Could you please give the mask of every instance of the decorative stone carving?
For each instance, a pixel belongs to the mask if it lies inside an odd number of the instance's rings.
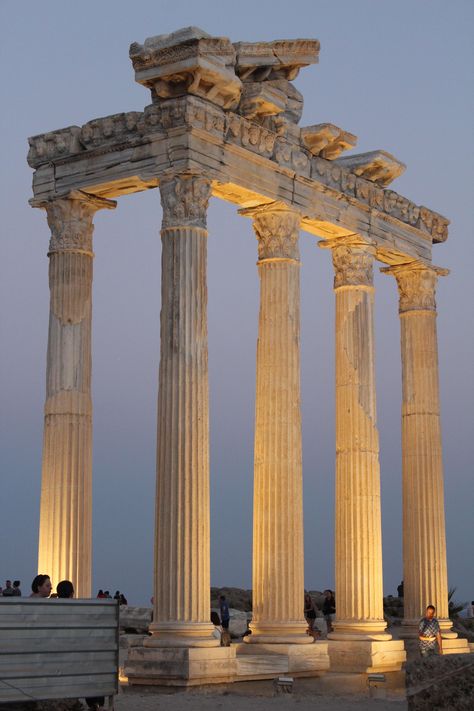
[[[223,137],[226,115],[221,109],[197,97],[189,96],[164,101],[159,104],[151,104],[145,108],[140,124],[144,126],[142,131],[146,134],[157,131],[164,131],[182,126],[187,126],[204,130],[216,136]]]
[[[376,251],[374,246],[352,236],[319,242],[318,246],[322,248],[328,248],[332,250],[332,256],[335,273],[334,284],[334,289],[349,286],[362,286],[373,287],[373,263]]]
[[[271,86],[270,82],[251,82],[244,84],[238,111],[242,115],[249,119],[263,118],[267,116],[271,116],[281,113],[285,110],[287,102],[287,97],[283,92],[276,88]]]
[[[283,79],[292,80],[297,76],[301,68],[318,62],[320,45],[319,41],[315,40],[299,39],[295,40],[278,40],[271,42],[239,42],[234,44],[236,52],[236,62],[235,69],[238,76],[244,81],[261,81],[269,79]]]
[[[135,72],[135,78],[137,82],[152,89],[152,95],[154,99],[170,98],[190,94],[199,96],[224,108],[234,109],[240,100],[241,82],[234,72],[235,51],[229,39],[210,36],[197,28],[188,28],[174,33],[148,38],[143,45],[135,43],[130,46],[130,56]]]
[[[77,125],[66,128],[31,137],[27,140],[30,147],[27,159],[29,167],[36,168],[43,163],[45,163],[54,158],[74,154],[82,150],[79,138],[81,130]]]
[[[273,156],[280,166],[289,168],[300,175],[309,176],[310,170],[310,161],[306,152],[299,146],[297,146],[289,142],[284,138],[277,138],[275,142],[275,148]]]
[[[140,126],[143,116],[143,112],[134,112],[121,113],[93,120],[83,125],[80,131],[80,140],[84,147],[91,148],[114,142],[128,141],[135,137],[139,138],[140,134]]]
[[[342,166],[347,168],[358,176],[362,177],[367,180],[376,183],[381,186],[385,186],[389,184],[406,170],[406,165],[399,161],[391,154],[381,150],[369,152],[341,158],[337,162]]]
[[[211,193],[211,186],[210,181],[199,175],[180,175],[162,179],[160,186],[161,201],[163,209],[163,218],[162,225],[163,229],[185,226],[191,226],[206,229],[206,219],[208,203]]]
[[[273,155],[276,137],[274,133],[257,124],[251,122],[235,114],[229,113],[227,116],[226,140],[230,142],[248,149],[259,154],[263,157],[270,159]]]
[[[281,204],[273,203],[255,208],[240,209],[239,214],[249,217],[253,217],[253,226],[258,242],[258,253],[259,261],[270,259],[282,259],[299,260],[299,248],[298,244],[300,223],[301,217],[296,211],[292,210]]]
[[[432,235],[433,241],[435,243],[443,242],[447,239],[449,220],[443,216],[422,206],[419,209],[419,219],[417,225],[420,229]]]
[[[115,201],[97,197],[78,191],[74,191],[67,197],[44,202],[39,202],[32,200],[30,204],[34,207],[39,207],[46,210],[48,224],[51,231],[51,237],[49,245],[49,253],[70,251],[75,252],[79,251],[92,254],[93,218],[96,211],[100,209],[113,209],[117,206]]]
[[[349,132],[345,131],[330,123],[323,123],[315,125],[301,128],[301,140],[305,147],[314,155],[318,155],[329,160],[337,158],[343,151],[352,149],[357,144],[357,137]]]
[[[449,274],[449,270],[418,262],[414,262],[404,265],[399,265],[381,269],[382,272],[392,274],[396,279],[399,292],[399,309],[400,313],[418,310],[425,310],[436,311],[436,302],[435,298],[437,281],[439,276],[445,276]]]

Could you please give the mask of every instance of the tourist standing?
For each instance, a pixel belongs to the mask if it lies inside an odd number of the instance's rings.
[[[13,583],[13,596],[21,596],[22,595],[20,587],[21,581],[17,580],[16,579]]]
[[[335,605],[335,601],[334,592],[327,588],[324,592],[325,599],[323,603],[322,610],[324,617],[326,621],[327,629],[328,634],[333,631],[332,621],[333,621],[336,610]]]
[[[308,628],[307,633],[312,634],[316,617],[316,607],[314,602],[310,594],[306,591],[304,598],[304,615],[306,620],[308,624]]]
[[[219,598],[219,606],[222,628],[225,630],[229,628],[230,615],[229,608],[225,595],[221,595]]]
[[[442,641],[439,623],[435,615],[436,610],[433,605],[429,605],[426,609],[425,616],[420,620],[419,627],[419,649],[422,657],[433,655],[437,653],[442,654]]]
[[[4,597],[11,597],[15,594],[14,593],[11,580],[6,580],[6,585],[2,593]]]

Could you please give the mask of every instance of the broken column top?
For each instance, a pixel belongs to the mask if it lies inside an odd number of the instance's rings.
[[[262,81],[266,79],[286,79],[291,80],[295,78],[302,67],[318,63],[319,59],[320,42],[315,39],[297,39],[295,40],[277,40],[270,42],[239,42],[234,44],[237,55],[236,62],[236,72],[243,81]]]
[[[137,82],[151,89],[153,101],[189,94],[197,95],[225,109],[233,110],[238,107],[242,90],[242,82],[253,84],[251,92],[246,92],[245,105],[251,100],[250,112],[254,115],[262,107],[261,115],[275,114],[289,110],[288,119],[293,120],[294,107],[288,107],[294,100],[296,94],[302,110],[302,99],[296,89],[288,83],[297,76],[302,67],[318,62],[319,42],[313,39],[277,40],[270,42],[240,42],[233,44],[227,37],[214,37],[197,27],[188,27],[172,33],[149,37],[143,44],[133,43],[129,48]],[[278,82],[268,102],[268,96],[258,97],[257,84],[265,91],[266,82]],[[295,116],[299,119],[301,112],[298,107]],[[281,82],[286,82],[286,87],[280,86]]]

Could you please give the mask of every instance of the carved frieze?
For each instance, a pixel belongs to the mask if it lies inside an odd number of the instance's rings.
[[[209,180],[200,175],[190,175],[171,176],[162,179],[159,186],[163,211],[162,229],[188,226],[199,227],[206,229],[207,208],[211,192],[211,184]]]
[[[146,107],[143,114],[143,132],[147,134],[154,131],[164,131],[182,126],[187,126],[204,130],[212,134],[222,137],[225,127],[225,113],[220,109],[196,97],[181,97],[181,98],[165,101],[159,104],[152,104]]]
[[[253,226],[258,242],[258,255],[259,261],[270,259],[286,259],[299,260],[299,243],[300,216],[296,211],[292,210],[281,204],[270,204],[253,208],[248,208],[239,211],[241,215],[253,218]]]
[[[436,311],[436,289],[438,277],[449,274],[449,270],[424,264],[420,262],[407,263],[409,264],[380,269],[382,272],[391,274],[396,278],[399,294],[399,310],[401,314],[410,311],[427,310]]]
[[[303,176],[309,177],[310,171],[310,162],[308,154],[303,148],[288,141],[284,138],[278,137],[275,142],[275,148],[273,156],[276,161],[280,166],[288,168]]]
[[[105,145],[109,143],[119,143],[123,141],[131,140],[134,137],[139,137],[142,132],[142,128],[141,124],[143,112],[134,112],[121,113],[93,120],[83,125],[80,131],[80,142],[86,148],[91,148]]]
[[[79,152],[82,148],[80,141],[80,136],[81,128],[76,126],[65,128],[31,137],[27,140],[30,146],[27,158],[28,166],[34,168],[55,158],[66,156]]]
[[[235,114],[229,113],[226,118],[226,140],[231,143],[244,147],[266,158],[270,159],[273,155],[276,137],[274,133],[255,123],[249,121]]]

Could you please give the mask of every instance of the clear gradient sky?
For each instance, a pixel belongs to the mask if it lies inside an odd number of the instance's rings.
[[[25,592],[36,570],[45,367],[49,304],[46,254],[49,236],[44,212],[29,208],[32,172],[26,163],[27,137],[122,111],[141,110],[149,101],[149,92],[135,83],[128,53],[129,43],[191,25],[236,41],[308,37],[321,41],[320,64],[303,70],[295,83],[306,97],[302,125],[331,121],[359,136],[357,152],[385,148],[407,164],[407,172],[392,185],[400,193],[451,218],[450,240],[434,248],[434,262],[453,271],[438,287],[438,318],[446,497],[449,585],[458,587],[457,599],[474,599],[473,540],[473,274],[473,32],[474,4],[468,0],[240,0],[236,1],[124,0],[0,0],[2,94],[1,227],[2,252],[0,285],[1,373],[0,580],[21,578]],[[156,404],[159,345],[161,209],[158,190],[120,198],[117,211],[96,214],[93,330],[94,466],[94,588],[122,589],[132,604],[146,603],[151,594],[155,470]],[[209,347],[211,415],[211,584],[251,587],[252,474],[255,361],[258,310],[257,247],[250,220],[239,217],[234,206],[212,199],[209,212]],[[305,546],[305,585],[317,589],[333,586],[334,426],[334,316],[330,254],[317,248],[314,236],[302,233],[302,374]],[[401,384],[396,284],[392,278],[376,273],[376,337],[378,414],[380,427],[385,594],[394,593],[402,575],[400,410]]]

